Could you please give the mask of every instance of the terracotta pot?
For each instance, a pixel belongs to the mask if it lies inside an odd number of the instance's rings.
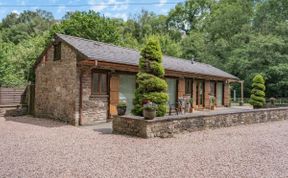
[[[150,120],[154,119],[156,116],[156,110],[145,110],[144,108],[143,113],[143,115],[145,119]]]
[[[119,117],[120,116],[125,115],[126,111],[126,107],[117,107],[117,112]]]
[[[215,106],[211,106],[211,110],[215,110]]]
[[[194,108],[192,107],[190,107],[189,111],[191,114],[194,110]]]

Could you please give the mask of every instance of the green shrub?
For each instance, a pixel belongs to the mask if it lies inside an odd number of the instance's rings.
[[[168,86],[165,80],[161,79],[157,77],[153,78],[152,78],[144,80],[138,83],[139,85],[140,90],[142,90],[146,92],[146,93],[149,92],[158,92],[160,91],[167,92],[167,88]]]
[[[265,89],[266,89],[265,85],[265,81],[262,75],[258,74],[253,78],[252,91],[251,89],[251,94],[249,102],[255,108],[260,108],[264,106],[265,102]]]
[[[168,102],[168,94],[166,93],[152,92],[150,93],[146,93],[144,94],[144,98],[154,103],[158,104],[165,103],[167,100]]]
[[[122,109],[127,108],[127,106],[126,102],[121,101],[117,104],[117,108],[124,108]]]
[[[162,104],[158,105],[156,113],[156,116],[159,117],[164,116],[167,111],[167,106],[165,102],[164,104]]]
[[[165,71],[163,67],[162,60],[162,54],[159,42],[156,38],[152,37],[148,41],[144,48],[142,49],[141,53],[141,57],[139,61],[139,66],[140,70],[137,75],[136,80],[138,86],[135,92],[134,102],[133,100],[134,107],[132,111],[132,114],[142,116],[143,108],[143,101],[150,101],[157,104],[157,111],[156,109],[157,116],[161,116],[165,115],[167,108],[166,104],[168,100],[167,88],[168,88],[167,82],[163,79]]]

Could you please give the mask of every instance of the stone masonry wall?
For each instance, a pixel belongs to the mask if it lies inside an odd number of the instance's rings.
[[[164,117],[160,118],[156,118],[153,120],[145,120],[141,117],[137,117],[129,116],[119,117],[113,120],[113,133],[130,135],[135,136],[146,138],[161,137],[170,137],[177,133],[198,131],[200,130],[234,126],[239,125],[246,124],[261,123],[271,121],[277,121],[284,120],[288,119],[288,107],[284,108],[263,109],[247,111],[224,113],[226,114],[217,114],[209,113],[201,115],[193,115],[171,116]]]
[[[42,61],[38,65],[36,69],[35,96],[35,115],[38,117],[47,117],[62,120],[74,125],[78,125],[79,113],[78,115],[79,105],[79,79],[77,71],[76,62],[76,54],[67,44],[61,43],[61,60],[53,61],[54,55],[54,47],[52,46],[47,52],[46,56],[44,56]]]
[[[80,124],[83,125],[90,125],[94,124],[98,122],[103,122],[107,120],[108,116],[108,102],[109,96],[107,95],[91,95],[92,83],[92,79],[91,68],[90,70],[89,68],[82,72],[82,104],[81,119]]]

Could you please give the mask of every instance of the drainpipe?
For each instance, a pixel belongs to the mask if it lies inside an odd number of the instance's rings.
[[[81,70],[80,68],[79,81],[80,82],[79,85],[80,85],[79,88],[79,118],[78,125],[81,125],[82,121],[82,75],[83,75]]]

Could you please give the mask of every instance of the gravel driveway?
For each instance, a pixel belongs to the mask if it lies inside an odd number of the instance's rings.
[[[181,177],[288,177],[288,121],[283,121],[226,128],[177,135],[175,138],[163,139],[158,138],[152,139],[143,139],[110,134],[107,130],[68,126],[55,121],[26,117],[0,117],[0,177],[82,177]]]

